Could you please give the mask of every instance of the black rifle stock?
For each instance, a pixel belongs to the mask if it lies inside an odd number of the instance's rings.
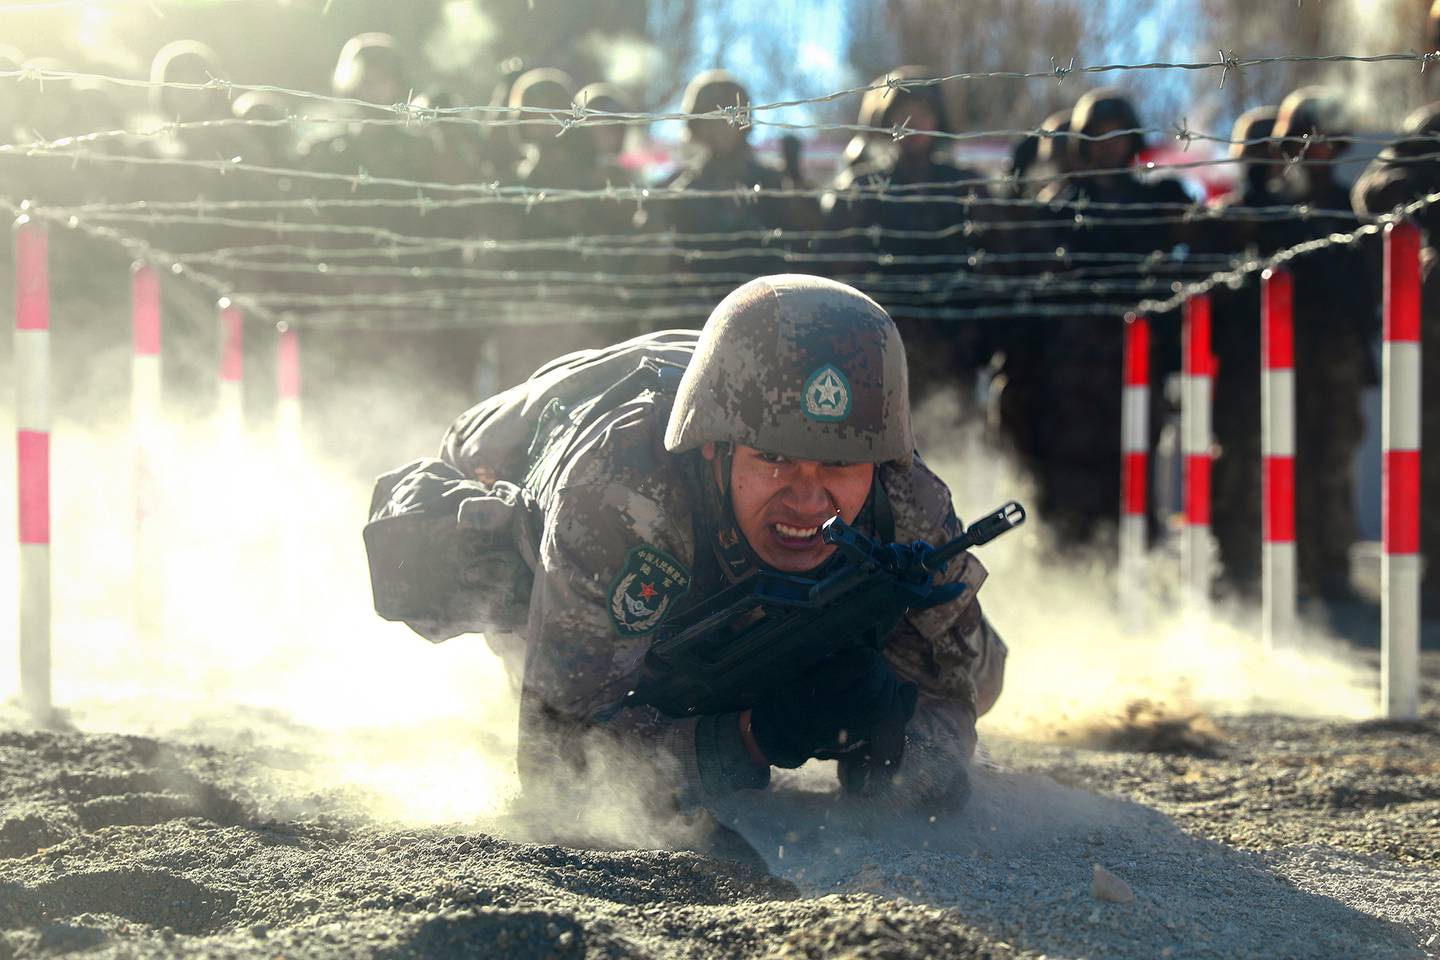
[[[646,657],[641,681],[629,696],[629,702],[650,705],[673,717],[743,710],[835,654],[862,644],[879,651],[906,612],[950,602],[961,595],[965,585],[933,583],[951,558],[972,547],[982,545],[1024,522],[1026,515],[1022,505],[1012,501],[973,523],[960,535],[938,549],[923,541],[887,544],[874,542],[835,516],[822,527],[823,540],[837,545],[845,558],[835,571],[819,580],[771,572],[760,573],[722,591],[660,627]]]

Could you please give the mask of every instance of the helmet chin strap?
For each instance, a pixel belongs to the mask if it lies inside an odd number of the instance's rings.
[[[716,504],[713,545],[722,569],[732,582],[741,579],[753,570],[767,566],[755,552],[741,531],[734,513],[731,489],[731,480],[734,446],[728,442],[718,442],[714,445],[716,454],[711,475],[714,483],[708,487],[716,492]]]

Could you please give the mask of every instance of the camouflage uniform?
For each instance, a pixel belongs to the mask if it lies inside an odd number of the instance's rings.
[[[685,134],[695,151],[689,162],[661,184],[668,191],[710,193],[723,190],[725,196],[674,197],[654,206],[650,224],[656,229],[692,237],[676,244],[685,251],[695,250],[711,256],[692,257],[680,252],[671,258],[671,268],[684,285],[699,286],[706,283],[704,275],[719,273],[757,276],[771,272],[792,246],[786,234],[820,227],[818,204],[811,198],[779,195],[787,189],[786,174],[757,157],[748,140],[749,126],[740,127],[725,149],[718,151],[702,146],[707,132],[728,125],[729,120],[689,120]],[[716,70],[700,74],[689,83],[682,104],[683,112],[701,114],[724,109],[749,110],[750,94],[727,72]],[[697,234],[754,233],[746,240],[695,238]],[[741,257],[729,255],[738,247],[766,251]],[[762,243],[762,232],[781,231],[775,241]],[[695,318],[697,326],[706,317],[703,307]]]
[[[1296,438],[1296,509],[1298,571],[1302,588],[1328,599],[1349,599],[1349,549],[1357,537],[1354,497],[1354,463],[1365,432],[1360,399],[1365,388],[1379,383],[1372,345],[1378,333],[1378,263],[1374,262],[1375,249],[1338,245],[1297,257],[1290,264],[1294,287]],[[1283,236],[1285,246],[1357,229],[1348,191],[1334,181],[1334,165],[1303,163],[1317,154],[1317,142],[1306,143],[1298,138],[1343,135],[1338,95],[1316,88],[1300,88],[1286,97],[1280,107],[1273,133],[1286,157],[1297,160],[1285,171],[1284,202],[1309,204],[1313,213],[1287,221]],[[1344,143],[1329,145],[1338,157]]]
[[[1017,328],[1025,335],[1008,338],[1005,371],[1009,401],[1001,400],[1018,450],[1037,479],[1039,508],[1064,545],[1085,544],[1120,515],[1120,430],[1124,340],[1122,318],[1081,314],[1048,318]],[[1074,170],[1088,175],[1055,180],[1039,196],[1050,219],[1075,223],[1052,231],[1029,231],[1026,238],[1038,250],[1066,249],[1085,254],[1168,254],[1188,238],[1173,209],[1164,211],[1167,222],[1135,223],[1156,216],[1155,204],[1187,204],[1193,202],[1179,181],[1169,178],[1139,178],[1128,169],[1144,148],[1142,134],[1131,133],[1125,169],[1098,175],[1093,141],[1074,136],[1064,138]],[[1072,113],[1072,132],[1094,138],[1109,128],[1132,130],[1142,127],[1132,104],[1120,90],[1102,87],[1083,95]],[[1158,381],[1174,369],[1178,350],[1178,327],[1174,314],[1152,317],[1151,376]],[[1151,390],[1152,446],[1164,419],[1162,390]],[[1091,302],[1094,297],[1083,294],[1069,296],[1078,306]],[[1119,205],[1086,208],[1090,204]]]
[[[971,409],[982,334],[974,321],[940,320],[924,315],[936,309],[971,309],[986,305],[967,284],[957,282],[952,290],[916,295],[927,279],[943,273],[951,263],[961,264],[983,244],[993,249],[996,238],[983,232],[984,221],[994,218],[994,210],[983,202],[988,195],[983,175],[947,157],[946,144],[919,133],[895,145],[869,144],[866,159],[840,170],[822,204],[828,230],[878,229],[896,232],[879,240],[861,234],[832,247],[848,254],[868,254],[871,259],[846,262],[840,269],[891,285],[874,296],[892,313],[910,352],[912,395],[918,403],[941,389],[958,389],[963,412]],[[923,105],[936,120],[913,123],[946,134],[945,106],[935,86],[921,86],[862,101],[860,125],[891,128],[910,121],[915,105]],[[908,66],[892,71],[890,77],[903,80],[935,75],[925,67]],[[911,202],[899,203],[876,194],[891,187]],[[970,196],[980,201],[972,208],[953,201]],[[931,148],[906,154],[910,143],[925,144]],[[905,263],[917,257],[935,258],[929,262]],[[906,232],[933,236],[903,236]]]
[[[1245,595],[1259,588],[1261,556],[1261,395],[1260,278],[1251,274],[1237,290],[1221,286],[1212,291],[1213,350],[1217,363],[1213,401],[1213,427],[1218,450],[1213,469],[1213,526],[1224,584]],[[1285,204],[1273,187],[1275,150],[1270,143],[1236,143],[1231,147],[1231,156],[1242,164],[1241,186],[1218,199],[1213,207],[1219,215],[1196,241],[1199,252],[1268,256],[1284,244],[1283,225],[1227,215],[1236,208],[1264,208]],[[1272,136],[1277,108],[1260,106],[1244,113],[1234,124],[1231,140],[1243,142]]]
[[[1440,274],[1437,242],[1440,238],[1440,207],[1432,205],[1415,214],[1415,220],[1424,229],[1422,309],[1421,518],[1421,551],[1430,560],[1423,588],[1427,615],[1440,610],[1440,552]],[[1363,217],[1377,217],[1440,190],[1440,163],[1435,158],[1440,127],[1440,103],[1431,103],[1414,111],[1404,122],[1401,139],[1385,148],[1356,181],[1351,195],[1355,212]]]
[[[771,419],[752,438],[760,450],[774,445],[767,428],[789,433],[791,456],[822,455],[829,433],[812,423],[808,434],[785,424],[812,386],[795,381],[777,388],[754,377],[700,387],[705,402],[688,417],[671,418],[677,395],[669,386],[655,386],[589,418],[576,433],[537,431],[551,442],[530,451],[524,494],[534,574],[523,650],[519,766],[527,790],[619,763],[629,780],[657,778],[669,794],[698,802],[720,791],[702,768],[702,742],[715,734],[710,717],[676,719],[624,701],[637,684],[654,627],[755,572],[758,563],[724,504],[714,475],[696,447],[706,430],[742,409]],[[990,708],[1000,694],[1006,647],[983,617],[975,594],[986,577],[980,562],[967,553],[951,563],[943,579],[967,585],[960,600],[908,616],[891,637],[884,654],[896,676],[919,685],[919,708],[906,728],[907,749],[894,797],[915,802],[939,801],[953,787],[975,747],[975,717]],[[855,524],[869,533],[942,544],[961,531],[947,487],[910,450],[908,412],[858,404],[850,412],[856,434],[827,446],[843,457],[864,426],[905,414],[900,445],[881,451],[870,499]],[[443,526],[480,498],[508,485],[497,477],[518,478],[520,463],[498,459],[482,428],[497,409],[494,400],[463,415],[446,438],[441,461],[423,461],[376,502],[377,515],[395,517],[423,507],[417,500],[452,498],[427,536],[433,552],[451,557]],[[795,338],[754,339],[730,355],[731,369],[767,370],[777,352],[827,358],[850,386],[846,395],[866,398],[863,382],[877,377],[875,359],[852,345],[863,338],[821,319]],[[673,330],[561,361],[581,365],[615,356],[689,359],[695,335]],[[557,363],[498,401],[521,407],[536,400]],[[740,290],[766,285],[803,290],[824,281],[779,277],[753,282]],[[479,623],[444,625],[411,622],[434,640]],[[405,489],[429,482],[435,480],[430,496],[406,499]],[[760,768],[750,787],[768,784],[768,769]],[[692,395],[681,382],[681,410]],[[903,394],[903,359],[897,377]]]

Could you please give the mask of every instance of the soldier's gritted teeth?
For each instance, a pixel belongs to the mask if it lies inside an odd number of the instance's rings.
[[[732,507],[739,530],[762,561],[778,570],[797,573],[811,570],[826,561],[837,549],[820,538],[820,525],[838,513],[848,524],[854,522],[867,500],[874,475],[873,463],[845,463],[787,458],[736,443],[731,461],[730,491]],[[713,460],[713,445],[706,445],[704,455]]]

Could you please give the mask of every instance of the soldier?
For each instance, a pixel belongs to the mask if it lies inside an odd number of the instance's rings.
[[[1440,271],[1435,268],[1440,259],[1440,204],[1432,204],[1415,213],[1414,220],[1424,228],[1422,318],[1421,512],[1421,550],[1427,561],[1421,599],[1427,616],[1440,616],[1440,509]],[[1352,191],[1353,208],[1358,215],[1369,218],[1387,214],[1402,206],[1440,192],[1440,101],[1415,109],[1402,125],[1402,139],[1386,147],[1358,179]]]
[[[1213,492],[1215,502],[1224,507],[1213,513],[1213,526],[1221,567],[1221,585],[1241,595],[1252,595],[1259,586],[1260,564],[1261,447],[1260,442],[1260,302],[1258,277],[1250,277],[1238,291],[1220,287],[1212,292],[1213,348],[1217,363],[1213,405],[1214,431],[1219,451],[1214,463]],[[1238,118],[1232,130],[1230,156],[1240,164],[1239,186],[1214,204],[1221,217],[1199,243],[1204,252],[1228,253],[1250,257],[1269,255],[1284,244],[1284,238],[1274,222],[1227,215],[1238,209],[1274,208],[1286,202],[1275,189],[1278,154],[1271,139],[1278,108],[1266,105],[1248,110]]]
[[[718,258],[676,255],[674,268],[691,274],[728,273],[755,275],[768,274],[789,245],[786,241],[770,244],[768,253],[737,257],[727,255],[736,248],[759,249],[766,243],[765,231],[813,230],[819,226],[818,205],[811,199],[776,195],[785,188],[784,173],[757,158],[749,140],[751,130],[747,115],[751,100],[748,92],[730,73],[716,69],[699,74],[688,84],[681,107],[685,114],[702,114],[733,109],[735,118],[690,119],[684,133],[693,154],[688,165],[664,184],[676,191],[727,192],[725,196],[698,196],[673,199],[657,206],[651,224],[683,234],[741,234],[747,239],[685,240],[680,247],[722,255]],[[704,308],[695,320],[703,320]]]
[[[180,161],[210,161],[244,154],[249,140],[233,127],[195,125],[230,118],[232,106],[222,88],[202,86],[229,77],[214,50],[198,41],[177,40],[164,45],[153,58],[150,69],[149,108],[163,121],[190,124],[171,138],[149,138],[144,145],[147,152],[162,159]],[[212,171],[179,168],[163,177],[145,177],[139,182],[144,199],[159,200],[232,199],[245,198],[251,184],[241,184],[236,177],[220,178]]]
[[[1328,601],[1345,601],[1355,598],[1349,576],[1349,549],[1357,535],[1354,501],[1354,466],[1364,431],[1361,396],[1365,388],[1379,383],[1371,345],[1378,333],[1378,273],[1359,251],[1339,245],[1298,257],[1290,263],[1294,284],[1296,427],[1296,507],[1298,571],[1302,590]],[[1309,86],[1290,93],[1279,108],[1273,135],[1288,163],[1280,190],[1285,202],[1309,206],[1308,215],[1286,220],[1285,246],[1358,228],[1347,190],[1335,179],[1335,162],[1348,147],[1338,94]]]
[[[378,610],[435,639],[493,627],[529,606],[524,642],[501,650],[511,665],[522,663],[519,768],[527,795],[582,776],[604,786],[606,776],[653,780],[687,804],[705,804],[741,789],[765,788],[773,767],[797,767],[812,759],[839,759],[842,779],[894,804],[944,807],[963,803],[977,720],[1000,695],[1006,647],[981,614],[975,594],[986,573],[969,553],[952,563],[943,580],[966,586],[958,600],[906,617],[879,654],[832,662],[739,712],[677,718],[626,701],[642,677],[646,648],[659,625],[763,569],[813,577],[831,569],[837,558],[820,536],[821,523],[835,515],[884,540],[945,542],[961,531],[947,487],[913,451],[904,349],[893,322],[874,301],[846,285],[810,276],[780,275],[745,283],[718,304],[699,336],[675,330],[567,358],[461,416],[444,440],[441,459],[414,462],[379,481],[367,531]],[[885,724],[903,724],[906,746],[893,782],[866,768],[869,739]],[[688,364],[682,378],[640,377],[659,363]],[[524,564],[498,545],[515,535]]]
[[[428,144],[417,123],[414,128],[367,125],[359,121],[381,118],[381,114],[373,109],[355,106],[341,120],[343,124],[340,134],[322,137],[320,142],[303,145],[312,165],[327,171],[355,174],[363,169],[367,174],[379,177],[412,178],[428,172]],[[385,33],[369,32],[353,36],[342,47],[332,77],[332,87],[336,96],[385,107],[408,103],[411,90],[404,59],[394,38]]]
[[[589,123],[580,130],[591,142],[593,155],[602,181],[617,186],[630,186],[634,180],[633,174],[622,165],[631,126],[613,123]],[[634,107],[625,91],[616,85],[606,82],[595,82],[582,87],[575,95],[574,102],[577,107],[610,113],[634,113]]]
[[[862,121],[883,128],[903,127],[911,131],[888,147],[874,142],[868,148],[868,161],[842,169],[822,204],[830,229],[879,228],[891,232],[878,243],[864,235],[838,246],[849,253],[868,253],[874,260],[848,263],[849,268],[885,281],[886,287],[875,295],[897,318],[897,324],[912,353],[912,389],[917,402],[940,389],[958,387],[963,410],[970,409],[977,365],[979,336],[975,325],[937,319],[923,315],[937,309],[979,306],[973,290],[960,289],[922,297],[915,294],[928,275],[944,274],[978,246],[961,227],[984,219],[980,213],[961,206],[960,197],[986,195],[984,176],[955,162],[947,155],[946,142],[935,135],[950,130],[938,86],[927,84],[888,90],[878,104],[872,99],[862,103]],[[935,75],[923,66],[904,66],[891,72],[892,79],[913,80]],[[879,188],[897,191],[891,196],[877,196]],[[902,231],[915,236],[896,237]]]
[[[1016,368],[1023,382],[1012,379],[1006,389],[1016,391],[1017,419],[1026,425],[1041,509],[1066,544],[1089,543],[1097,530],[1118,517],[1121,461],[1119,432],[1123,347],[1121,316],[1098,316],[1078,311],[1072,316],[1052,317],[1033,326],[1034,338],[1022,347],[1032,361]],[[1075,224],[1050,231],[1028,231],[1026,237],[1034,249],[1051,250],[1061,246],[1078,254],[1169,257],[1187,237],[1179,226],[1184,211],[1175,206],[1194,203],[1182,185],[1172,178],[1141,179],[1132,168],[1145,146],[1137,111],[1124,93],[1116,88],[1100,88],[1083,94],[1073,110],[1067,144],[1074,171],[1045,188],[1041,195],[1055,221]],[[1178,335],[1174,318],[1153,317],[1152,370],[1162,377],[1176,365]],[[1138,297],[1158,291],[1140,286],[1147,276],[1137,264],[1132,275]],[[1152,425],[1158,430],[1162,418],[1158,409],[1152,412]],[[1076,261],[1093,276],[1096,263]],[[1083,307],[1090,295],[1069,298]]]
[[[1064,109],[1051,114],[1040,126],[1045,135],[1040,137],[1035,159],[1035,169],[1031,182],[1019,184],[1024,196],[1035,198],[1053,185],[1062,184],[1075,169],[1075,155],[1069,136],[1072,110]],[[1052,188],[1058,190],[1058,185]]]
[[[498,259],[505,268],[516,272],[513,300],[535,300],[527,310],[528,325],[515,325],[495,332],[491,338],[502,368],[520,374],[560,355],[606,342],[606,326],[587,319],[586,311],[616,308],[616,294],[624,291],[624,280],[614,279],[609,287],[593,284],[578,288],[559,286],[554,296],[535,298],[533,275],[547,271],[565,272],[574,268],[572,249],[521,249]],[[571,77],[558,69],[537,67],[517,78],[510,91],[511,120],[531,121],[510,128],[523,155],[514,175],[518,182],[537,192],[575,190],[602,191],[608,183],[596,151],[597,142],[584,127],[557,137],[559,119],[571,117],[577,94]],[[598,198],[526,206],[512,205],[483,209],[484,233],[524,241],[572,241],[576,238],[619,235],[633,230],[630,206]],[[626,273],[636,258],[607,254],[586,256],[586,270],[614,277]],[[538,322],[546,322],[543,335],[535,336]]]
[[[1036,439],[1039,422],[1047,415],[1039,379],[1044,358],[1043,344],[1049,319],[1016,314],[989,326],[987,331],[992,377],[987,397],[987,426],[998,446],[1011,452],[1025,469],[1038,474],[1040,463]],[[1034,201],[1042,192],[1061,182],[1072,167],[1068,136],[1072,110],[1066,109],[1052,113],[1040,124],[1040,133],[1028,135],[1015,145],[1006,178],[1000,183],[999,195],[1015,200]],[[1050,220],[1049,208],[1039,205],[1003,208],[1017,220],[1029,219]],[[1027,264],[1018,263],[998,271],[1002,275],[1022,278],[1033,271]],[[1022,246],[1033,251],[1042,247],[1034,233],[1024,233]],[[1039,230],[1038,235],[1048,237],[1048,231]]]

